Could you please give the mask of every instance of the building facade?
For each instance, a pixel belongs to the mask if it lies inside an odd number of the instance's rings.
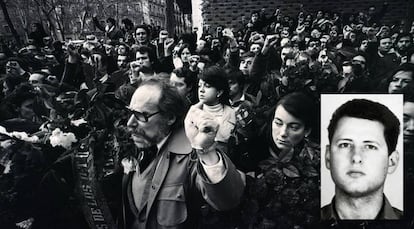
[[[96,15],[100,22],[104,23],[107,17],[112,17],[119,22],[124,18],[129,18],[136,25],[145,23],[154,27],[165,28],[166,24],[166,0],[71,0],[49,1],[53,4],[46,4],[43,6],[36,5],[34,1],[29,0],[6,1],[8,11],[13,24],[21,38],[25,40],[30,28],[30,24],[36,22],[41,22],[45,29],[52,34],[55,38],[62,40],[61,34],[64,34],[65,39],[80,39],[86,35],[91,33],[102,34],[93,24],[92,17]],[[191,23],[190,16],[184,14],[178,5],[174,0],[174,9],[176,32],[180,33],[187,32],[191,29]],[[12,35],[9,27],[4,18],[4,14],[0,14],[0,38],[6,40],[12,39]],[[49,12],[47,16],[45,12]]]

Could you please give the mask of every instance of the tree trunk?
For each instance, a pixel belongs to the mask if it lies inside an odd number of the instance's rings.
[[[60,32],[60,38],[59,40],[63,41],[65,40],[64,29],[64,23],[62,15],[64,15],[64,13],[62,12],[60,12],[60,16],[56,10],[56,7],[54,7],[53,10],[55,15],[56,21],[56,23]],[[62,8],[61,10],[63,10]]]
[[[9,27],[12,34],[16,41],[16,44],[19,48],[21,44],[17,31],[16,31],[12,22],[5,3],[4,0],[0,0],[0,5],[2,9],[4,17]]]

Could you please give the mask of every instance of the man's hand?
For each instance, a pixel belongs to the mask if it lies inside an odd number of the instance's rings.
[[[234,39],[234,35],[230,28],[226,28],[222,31],[222,35],[225,37],[228,37],[230,39]]]
[[[189,67],[191,71],[195,72],[197,69],[197,65],[200,59],[200,56],[196,55],[192,55],[191,57],[190,55],[189,61],[190,59],[189,63]]]
[[[219,125],[213,116],[209,114],[202,110],[203,103],[199,102],[191,107],[184,121],[186,134],[193,148],[196,149],[199,159],[207,165],[216,165],[219,161],[219,157],[216,151],[215,144],[215,140]]]
[[[215,120],[213,116],[202,110],[203,103],[199,102],[191,107],[184,121],[186,134],[193,148],[201,150],[207,150],[213,146],[215,141],[216,134],[218,130],[219,124]]]
[[[166,38],[164,41],[164,50],[165,56],[169,56],[173,53],[172,52],[174,45],[174,39],[172,38]]]
[[[268,35],[266,36],[262,50],[262,54],[264,55],[267,54],[268,51],[270,47],[274,46],[278,41],[278,35],[276,34],[274,35]]]

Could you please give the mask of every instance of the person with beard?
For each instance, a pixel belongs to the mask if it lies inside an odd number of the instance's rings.
[[[122,159],[124,174],[122,185],[123,207],[119,220],[120,228],[151,229],[171,227],[172,228],[196,228],[200,221],[202,200],[204,199],[209,205],[218,210],[228,210],[237,207],[244,189],[242,176],[225,154],[216,149],[215,139],[218,128],[218,124],[211,115],[201,109],[202,102],[191,107],[184,121],[185,133],[183,126],[183,119],[188,109],[185,100],[174,87],[162,81],[151,79],[142,83],[134,93],[129,108],[131,115],[128,121],[127,126],[136,147],[136,155]]]
[[[331,203],[321,208],[321,220],[360,220],[375,219],[384,220],[399,219],[403,216],[399,209],[392,207],[384,193],[384,185],[387,175],[392,173],[396,170],[399,160],[399,154],[396,149],[400,128],[400,122],[393,112],[382,104],[365,99],[353,99],[341,105],[333,114],[328,127],[328,134],[329,144],[326,149],[325,159],[326,167],[330,170],[332,179],[335,184],[335,194]]]
[[[146,46],[141,46],[137,48],[135,58],[135,62],[139,67],[139,75],[140,73],[142,79],[147,79],[152,77],[155,76],[155,71],[154,66],[157,60],[156,57],[150,48]]]
[[[408,51],[412,45],[412,35],[409,33],[402,33],[398,35],[396,39],[395,50],[395,54],[401,59],[406,56]]]
[[[307,44],[306,52],[309,54],[313,61],[315,61],[317,59],[320,49],[320,42],[319,38],[310,38],[310,39]]]
[[[117,89],[127,81],[128,81],[129,68],[130,60],[129,56],[125,55],[117,55],[117,65],[119,69],[110,74],[110,76],[107,82],[113,84],[115,88],[114,90],[116,90]]]

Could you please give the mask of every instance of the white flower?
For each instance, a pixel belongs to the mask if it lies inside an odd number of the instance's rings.
[[[54,131],[53,129],[52,135],[49,137],[50,143],[53,147],[57,146],[61,146],[66,149],[70,149],[72,145],[72,144],[77,142],[76,136],[72,133],[71,132],[67,133],[63,132],[58,128],[57,127]]]
[[[30,136],[25,132],[20,132],[12,131],[14,132],[10,133],[12,137],[14,137],[27,142],[35,143],[39,142],[39,137],[37,136]]]
[[[136,171],[136,166],[138,165],[138,161],[134,158],[125,158],[123,159],[122,159],[121,163],[124,169],[124,173],[127,174],[128,174],[132,171]]]
[[[0,132],[1,134],[5,134],[8,135],[8,133],[6,129],[2,126],[0,126]]]
[[[31,228],[34,221],[34,218],[31,218],[27,219],[18,223],[16,223],[16,225],[18,228],[27,229]]]
[[[30,136],[25,132],[16,132],[18,131],[9,132],[2,126],[0,126],[0,133],[6,135],[10,137],[12,137],[28,142],[35,143],[39,142],[39,137],[37,136]]]
[[[73,120],[72,119],[71,124],[78,127],[79,126],[82,124],[87,124],[87,121],[84,119],[82,118],[77,120]]]

